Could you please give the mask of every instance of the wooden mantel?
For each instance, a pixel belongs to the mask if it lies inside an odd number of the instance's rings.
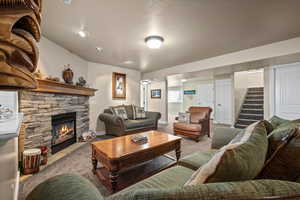
[[[59,82],[41,79],[36,79],[38,83],[38,88],[36,89],[32,89],[31,91],[47,93],[51,93],[66,94],[75,95],[90,96],[94,96],[96,91],[98,90],[90,88],[89,88],[72,85]]]

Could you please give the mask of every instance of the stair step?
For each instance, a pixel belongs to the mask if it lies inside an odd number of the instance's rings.
[[[240,119],[239,117],[238,121],[248,121],[255,122],[260,120],[253,119],[241,118]]]
[[[264,103],[264,101],[262,100],[247,100],[247,98],[244,102],[244,105],[247,104],[245,105],[250,104],[252,105],[253,104],[263,105]]]
[[[263,115],[264,114],[263,109],[246,109],[242,108],[241,111],[240,115],[241,114],[254,114]]]
[[[253,96],[251,95],[263,96],[264,94],[264,92],[252,92],[248,91],[246,95],[250,95]]]
[[[246,98],[244,99],[249,100],[263,100],[264,98],[264,96],[262,95],[246,95]]]
[[[256,114],[258,113],[247,113],[241,112],[240,115],[247,116],[262,116],[264,115],[260,113]]]
[[[236,128],[245,129],[248,125],[237,124],[236,123],[234,127]]]
[[[242,110],[243,109],[248,109],[246,108],[253,109],[263,109],[263,104],[243,104]]]
[[[239,119],[237,122],[237,124],[243,125],[247,125],[247,126],[260,120],[255,120],[243,119]]]
[[[262,87],[258,87],[254,88],[248,88],[248,91],[264,91],[264,88]]]
[[[251,115],[247,114],[240,114],[238,119],[252,120],[257,121],[258,120],[262,120],[263,119],[263,115],[249,114]]]

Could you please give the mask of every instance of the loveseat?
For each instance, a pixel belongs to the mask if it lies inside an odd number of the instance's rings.
[[[156,130],[158,125],[158,121],[161,117],[161,114],[158,112],[153,112],[145,111],[145,118],[138,119],[134,119],[134,114],[133,105],[121,105],[124,106],[126,111],[127,117],[129,119],[125,119],[113,113],[113,107],[105,109],[103,113],[99,115],[99,119],[104,122],[106,134],[111,135],[117,136],[121,136],[151,130]],[[119,107],[121,106],[117,106],[115,107]]]
[[[180,160],[178,165],[165,170],[153,176],[135,184],[115,194],[108,197],[102,197],[97,188],[84,178],[77,175],[67,174],[51,178],[38,186],[30,193],[26,200],[71,200],[76,199],[81,200],[126,200],[139,199],[143,200],[180,199],[193,200],[238,199],[240,200],[245,199],[263,199],[267,197],[273,199],[300,199],[300,181],[299,172],[296,172],[299,179],[289,180],[277,180],[265,178],[261,180],[258,175],[251,179],[239,180],[239,175],[241,169],[235,168],[225,171],[224,177],[235,176],[233,181],[213,182],[209,182],[202,184],[187,184],[195,172],[209,163],[212,158],[223,150],[226,146],[235,145],[234,141],[236,141],[248,134],[246,130],[226,128],[219,128],[214,130],[212,147],[215,148],[208,152],[196,152]],[[270,131],[268,125],[261,122],[257,126],[249,130],[258,132],[255,137],[249,138],[252,142],[237,151],[233,151],[229,150],[230,159],[233,154],[244,153],[240,159],[245,158],[255,160],[252,166],[256,167],[261,161],[250,157],[246,154],[256,152],[261,155],[261,151],[267,151],[268,146],[273,146],[273,143],[269,139],[271,135],[275,141],[283,141],[292,142],[291,146],[294,152],[296,146],[296,157],[295,163],[299,163],[299,156],[300,152],[298,144],[300,139],[298,135],[293,134],[294,138],[290,137],[283,136],[296,127],[299,132],[300,122],[279,126],[274,130]],[[294,172],[297,166],[295,165],[290,167]],[[260,147],[255,147],[256,142],[260,142]],[[271,149],[268,149],[268,153],[264,156],[266,159]],[[247,162],[245,167],[249,167]],[[252,169],[249,168],[249,174]],[[272,136],[273,131],[276,133]],[[266,135],[269,134],[267,140]],[[263,138],[261,141],[257,140]]]

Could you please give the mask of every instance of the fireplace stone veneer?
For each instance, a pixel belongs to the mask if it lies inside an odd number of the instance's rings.
[[[68,113],[76,113],[76,141],[85,132],[89,130],[89,96],[71,95],[59,94],[47,93],[43,93],[31,91],[19,91],[20,108],[20,112],[24,113],[23,123],[27,126],[25,134],[25,138],[24,145],[25,149],[37,147],[44,145],[51,149],[52,139],[52,116]]]

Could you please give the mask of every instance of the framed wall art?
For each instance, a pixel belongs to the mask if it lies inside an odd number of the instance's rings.
[[[126,99],[126,74],[119,73],[113,72],[112,79],[112,95],[113,99]]]
[[[151,90],[151,98],[161,98],[161,89],[153,89],[155,90]]]

